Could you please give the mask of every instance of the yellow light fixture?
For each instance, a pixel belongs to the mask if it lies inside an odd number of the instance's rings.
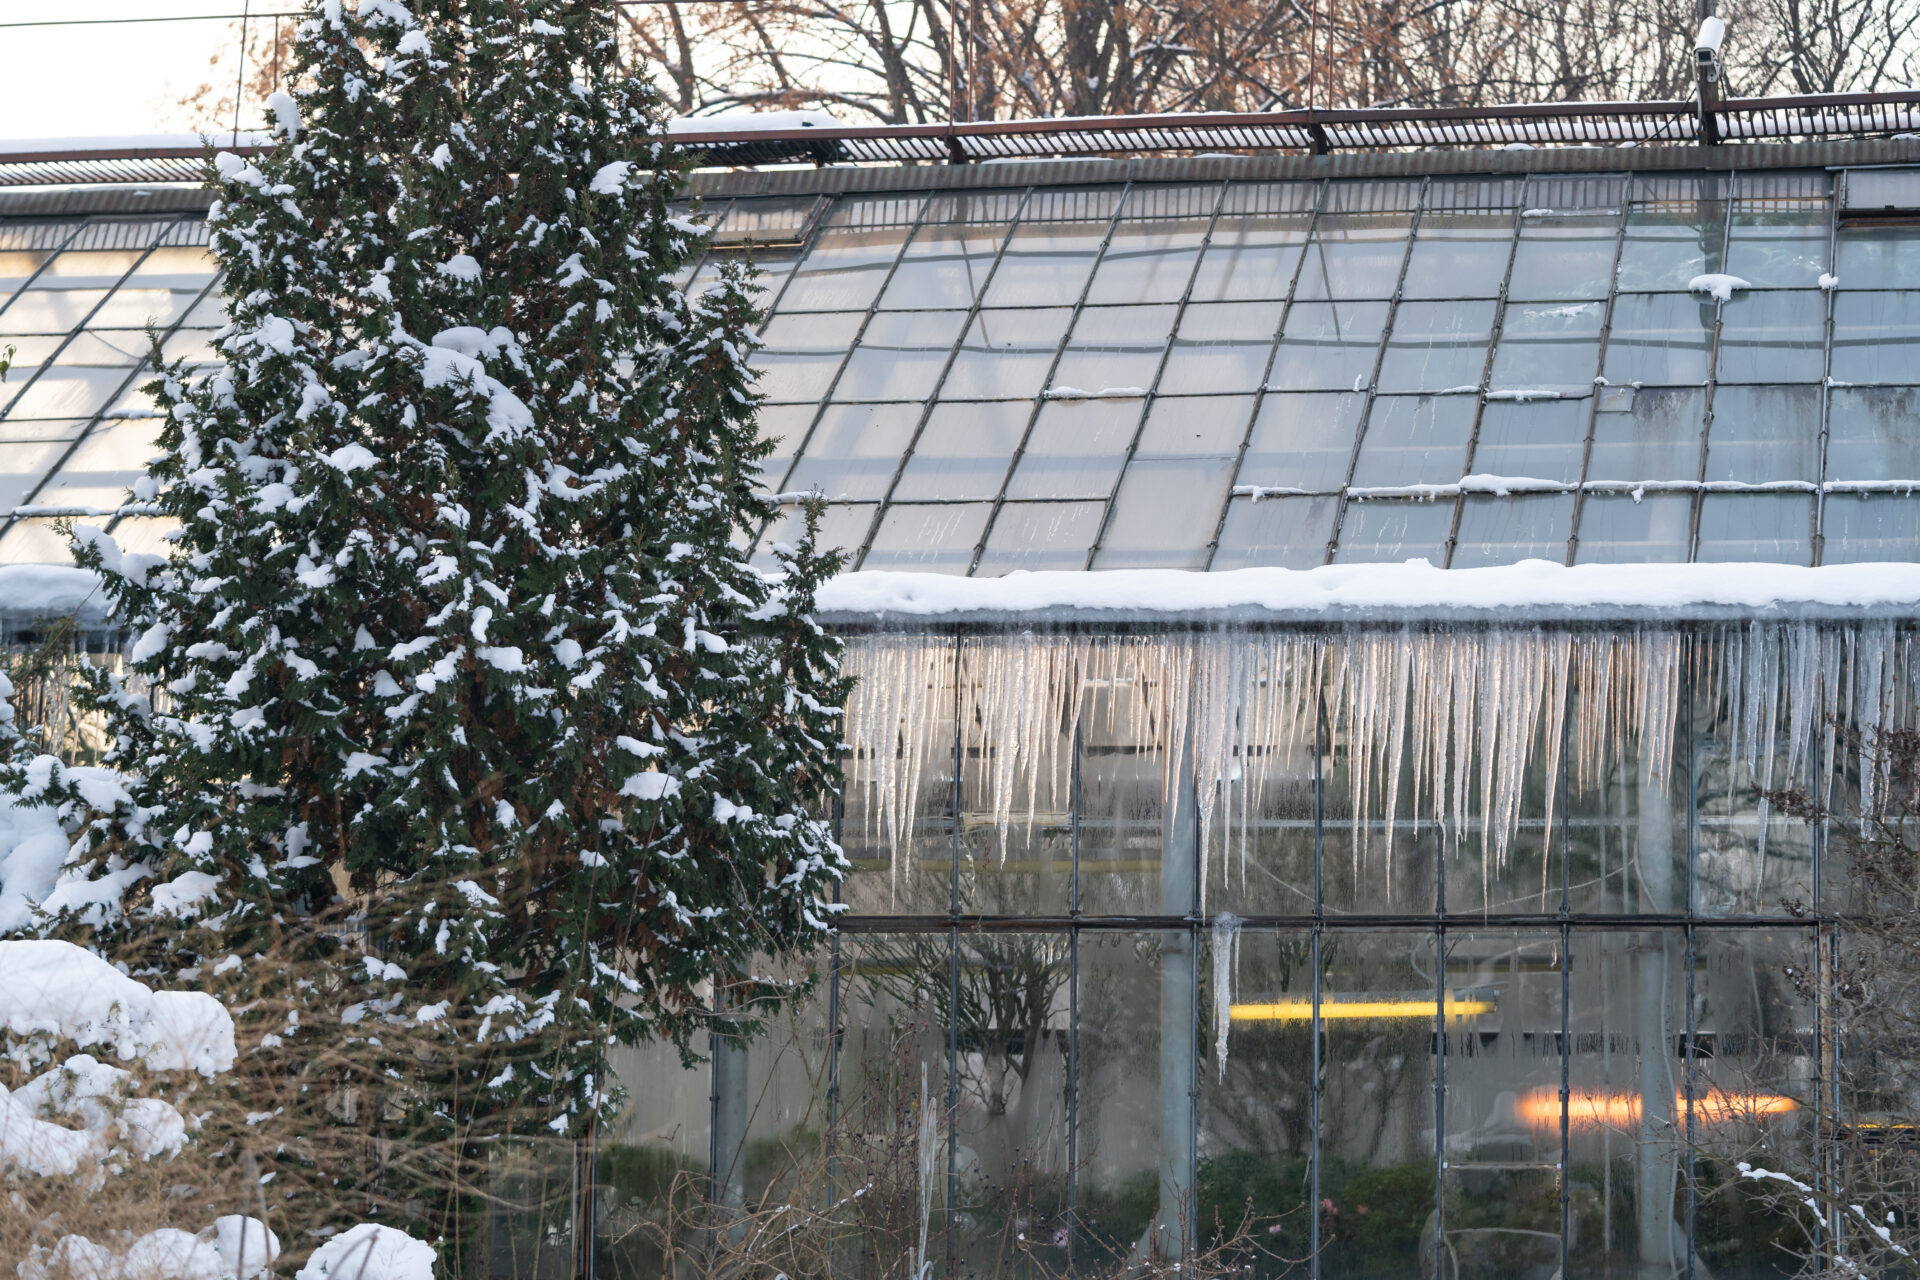
[[[1693,1114],[1696,1122],[1714,1124],[1736,1121],[1753,1122],[1764,1116],[1788,1113],[1798,1109],[1797,1101],[1782,1095],[1709,1088],[1693,1099]],[[1568,1125],[1576,1129],[1605,1127],[1622,1128],[1637,1126],[1642,1116],[1642,1099],[1638,1094],[1626,1091],[1571,1090],[1568,1101]],[[1560,1114],[1558,1091],[1540,1090],[1521,1098],[1518,1109],[1523,1120],[1533,1127],[1558,1126]],[[1684,1091],[1675,1097],[1671,1119],[1683,1123],[1687,1106]]]
[[[1320,1007],[1321,1021],[1420,1019],[1432,1019],[1437,1011],[1434,998],[1420,999],[1400,997],[1391,999],[1323,1000]],[[1230,1005],[1230,1018],[1235,1021],[1307,1022],[1314,1016],[1310,998],[1291,998],[1278,1001]],[[1494,1013],[1498,1002],[1484,998],[1471,998],[1449,993],[1444,1004],[1447,1017],[1466,1017]]]

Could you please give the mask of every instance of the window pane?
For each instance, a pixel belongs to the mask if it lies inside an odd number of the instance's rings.
[[[35,487],[70,446],[66,441],[9,442],[0,443],[0,511],[7,511],[26,502]]]
[[[98,423],[64,460],[34,500],[51,504],[114,507],[127,501],[132,483],[146,473],[148,460],[159,452],[155,442],[162,424],[157,418]]]
[[[992,508],[989,502],[912,505],[890,504],[860,567],[864,570],[891,570],[967,574],[974,552]]]
[[[1042,306],[1073,303],[1080,297],[1107,229],[1119,193],[1116,189],[1089,188],[1038,192],[1032,198],[1006,248],[983,302],[988,306]]]
[[[1823,564],[1920,561],[1920,498],[1909,494],[1828,494],[1822,508]]]
[[[107,288],[115,285],[141,260],[142,252],[133,250],[107,250],[91,251],[69,250],[54,256],[30,287],[36,290],[57,290]]]
[[[1333,559],[1335,563],[1399,562],[1423,558],[1436,567],[1444,565],[1446,542],[1451,533],[1455,504],[1452,500],[1434,501],[1404,500],[1400,501],[1349,501],[1340,527],[1338,544]]]
[[[106,328],[144,328],[149,325],[164,328],[178,320],[198,299],[198,291],[135,288],[128,286],[114,291],[89,322],[90,326]]]
[[[1504,311],[1501,331],[1489,381],[1491,391],[1556,391],[1563,395],[1584,396],[1592,391],[1598,360],[1599,339],[1605,304],[1596,301],[1549,305],[1508,303]]]
[[[1579,481],[1589,417],[1588,400],[1560,400],[1529,403],[1489,402],[1484,408],[1473,455],[1469,467],[1470,473],[1546,480],[1564,484]]]
[[[1183,457],[1236,455],[1246,434],[1253,396],[1156,397],[1148,411],[1135,453],[1135,457]]]
[[[1071,308],[1044,308],[1027,310],[978,312],[965,337],[941,391],[943,399],[1033,398],[1039,394],[1072,314]]]
[[[1504,280],[1514,237],[1513,216],[1508,212],[1489,214],[1477,213],[1429,212],[1423,216],[1408,260],[1402,298],[1491,298],[1497,295]]]
[[[1183,297],[1220,191],[1216,185],[1170,187],[1135,187],[1131,192],[1095,274],[1087,299],[1089,304],[1174,302]]]
[[[1609,481],[1678,480],[1692,481],[1698,479],[1704,417],[1704,392],[1697,389],[1640,389],[1613,386],[1600,391],[1587,479]]]
[[[759,438],[774,443],[774,452],[760,464],[762,482],[770,487],[781,484],[817,411],[815,405],[766,406],[758,407],[755,415]]]
[[[817,546],[822,551],[843,551],[855,558],[868,533],[877,503],[829,504],[822,514]],[[769,549],[776,543],[795,543],[804,532],[803,510],[797,505],[786,505],[759,540],[751,563],[764,569],[775,563]]]
[[[1269,393],[1262,401],[1238,479],[1238,484],[1315,491],[1337,491],[1345,484],[1359,421],[1366,404],[1365,393],[1335,392],[1331,393]]]
[[[1143,394],[1153,383],[1177,311],[1173,305],[1083,308],[1068,340],[1051,383],[1055,390]]]
[[[128,284],[140,287],[199,292],[218,275],[218,265],[207,248],[179,246],[156,248],[143,259],[128,280]]]
[[[1818,291],[1767,291],[1737,294],[1722,309],[1716,380],[1727,383],[1791,382],[1818,382],[1823,374],[1826,308],[1826,296]]]
[[[81,417],[92,415],[102,409],[135,370],[131,365],[105,368],[81,366],[53,365],[19,391],[5,411],[10,419]],[[10,386],[0,383],[0,405],[6,405]]]
[[[852,197],[839,201],[801,259],[778,304],[781,312],[859,310],[872,304],[907,239],[914,211],[897,198],[883,200]],[[898,220],[893,226],[871,226],[883,216]],[[909,203],[918,206],[917,197]]]
[[[1324,564],[1340,501],[1336,495],[1305,497],[1282,496],[1256,500],[1242,495],[1232,498],[1211,568],[1215,571],[1272,566],[1303,570]]]
[[[1083,570],[1106,507],[1106,501],[1005,503],[994,522],[975,576],[994,576],[1018,570]]]
[[[1411,391],[1441,391],[1479,387],[1484,372],[1495,304],[1488,302],[1406,302],[1396,310],[1381,369],[1379,387],[1382,392]]]
[[[1138,568],[1204,569],[1230,484],[1233,459],[1141,460],[1129,465],[1118,490],[1108,528],[1093,563],[1093,569]]]
[[[1468,396],[1383,396],[1376,398],[1364,432],[1352,482],[1355,487],[1396,486],[1415,484],[1451,484],[1462,478],[1477,401]]]
[[[0,311],[0,334],[65,333],[79,325],[107,296],[104,289],[42,290],[34,289],[19,293],[5,309]]]
[[[1758,288],[1813,288],[1827,270],[1829,213],[1822,202],[1822,207],[1775,211],[1737,206],[1731,221],[1727,271]]]
[[[1380,338],[1388,316],[1386,302],[1331,303],[1294,303],[1287,315],[1285,329],[1274,360],[1269,386],[1279,390],[1365,390],[1373,374]]]
[[[14,522],[0,538],[0,563],[15,563],[69,565],[73,563],[70,536],[62,532],[51,519],[22,519]]]
[[[1709,493],[1702,496],[1697,562],[1761,562],[1803,565],[1811,563],[1812,495],[1772,493],[1750,494]]]
[[[1461,568],[1509,564],[1528,559],[1541,559],[1556,563],[1564,563],[1572,521],[1574,497],[1571,493],[1466,497],[1462,508],[1459,532],[1450,567]]]
[[[1920,479],[1920,391],[1909,388],[1863,389],[1837,388],[1830,392],[1826,476],[1830,480]]]
[[[1248,391],[1256,389],[1266,368],[1282,308],[1273,302],[1191,304],[1183,315],[1159,388],[1165,394]]]
[[[1565,216],[1554,210],[1530,211],[1523,218],[1508,288],[1508,299],[1518,301],[1602,299],[1607,296],[1614,272],[1618,233],[1618,213]]]
[[[1137,400],[1083,401],[1051,401],[1044,403],[1008,488],[1009,499],[1053,498],[1108,499],[1140,422],[1143,404]]]
[[[829,499],[875,499],[883,497],[907,449],[923,410],[918,403],[863,405],[830,405],[823,413],[785,487],[793,491],[821,490]]]
[[[1634,205],[1628,215],[1618,274],[1618,287],[1622,290],[1687,290],[1690,279],[1701,274],[1721,272],[1724,255],[1725,202],[1715,200],[1682,200]]]
[[[923,214],[923,221],[906,248],[881,299],[881,309],[967,307],[979,296],[1019,201],[1013,193],[936,195]]]
[[[1920,226],[1883,226],[1855,223],[1842,225],[1837,232],[1835,272],[1843,288],[1852,290],[1920,288]]]
[[[839,315],[792,317],[777,316],[769,321],[762,336],[765,345],[754,353],[749,363],[760,372],[756,387],[772,402],[817,401],[826,392],[861,326],[862,314],[843,314]]]
[[[1834,328],[1831,375],[1837,382],[1864,384],[1882,383],[1901,384],[1920,383],[1920,292],[1842,292],[1835,297],[1833,313]],[[7,317],[0,315],[0,325]]]
[[[0,252],[0,306],[14,292],[21,288],[50,257],[49,253],[37,251],[12,250]]]
[[[1297,203],[1311,194],[1312,186],[1305,184],[1236,184],[1229,188],[1226,205],[1217,222],[1193,283],[1192,302],[1283,298],[1289,290],[1311,218]],[[1285,206],[1269,211],[1268,205]]]
[[[1637,498],[1627,494],[1588,494],[1581,506],[1574,563],[1683,562],[1688,558],[1693,498],[1690,493],[1648,493]]]
[[[1705,382],[1715,312],[1714,303],[1685,293],[1622,294],[1616,300],[1603,371],[1610,383],[1683,384]]]
[[[870,321],[833,391],[835,401],[924,399],[932,395],[955,342],[968,318],[965,311],[876,313]]]
[[[1307,250],[1295,296],[1301,299],[1383,299],[1392,296],[1397,285],[1411,224],[1409,215],[1397,214],[1333,214],[1320,217]]]
[[[1819,479],[1819,387],[1774,387],[1724,387],[1716,389],[1708,438],[1706,480],[1757,483],[1780,481],[1813,481]]]
[[[1024,402],[993,402],[985,403],[943,403],[933,408],[894,493],[895,500],[968,499],[990,499],[997,496],[1014,452],[1031,416],[1031,405]]]

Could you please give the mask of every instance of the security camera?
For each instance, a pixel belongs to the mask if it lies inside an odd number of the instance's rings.
[[[1699,68],[1704,72],[1717,71],[1719,53],[1725,34],[1725,23],[1716,16],[1709,16],[1702,20],[1696,39],[1696,58]]]

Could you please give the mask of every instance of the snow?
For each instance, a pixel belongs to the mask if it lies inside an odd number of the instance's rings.
[[[271,134],[243,131],[237,136],[225,130],[209,135],[164,133],[0,139],[0,160],[45,153],[97,152],[104,154],[121,154],[157,151],[180,151],[196,158],[205,152],[210,139],[230,147],[270,147],[274,140]]]
[[[7,979],[0,987],[0,1029],[13,1039],[61,1039],[82,1047],[110,1046],[123,1061],[144,1056],[155,1069],[194,1069],[208,1076],[230,1068],[235,1056],[233,1018],[215,998],[198,992],[156,992],[120,972],[97,955],[69,943],[47,940],[0,940],[0,971]]]
[[[680,117],[667,121],[668,134],[672,136],[697,136],[709,134],[751,132],[780,132],[814,128],[836,129],[843,127],[842,122],[828,112],[817,110],[742,112],[699,117]]]
[[[623,190],[632,167],[629,161],[615,161],[602,166],[595,174],[589,185],[589,191],[595,194],[617,195]]]
[[[1817,284],[1820,289],[1829,291],[1837,289],[1840,284],[1839,278],[1835,275],[1823,272],[1818,279]]]
[[[302,129],[302,122],[297,105],[292,96],[283,91],[276,91],[269,94],[265,104],[274,117],[277,131],[292,139],[297,139]]]
[[[325,461],[336,470],[346,473],[375,466],[379,459],[365,446],[353,441],[324,456]]]
[[[17,1268],[21,1280],[266,1280],[281,1250],[277,1237],[258,1219],[227,1214],[196,1235],[174,1228],[162,1228],[131,1240],[120,1256],[107,1246],[77,1235],[66,1235],[50,1248],[39,1246]]]
[[[395,1229],[377,1224],[361,1224],[329,1240],[313,1253],[307,1263],[295,1276],[295,1280],[433,1280],[435,1255],[432,1248]]]
[[[1490,402],[1496,401],[1525,403],[1538,400],[1557,400],[1562,398],[1562,393],[1557,390],[1531,389],[1504,389],[1489,392],[1485,398]]]
[[[1688,292],[1707,293],[1721,303],[1730,302],[1734,291],[1751,289],[1750,283],[1739,277],[1722,273],[1707,273],[1692,277],[1688,283]]]
[[[477,260],[467,253],[454,254],[437,268],[440,274],[462,282],[477,283],[481,278],[481,269]]]
[[[1215,1048],[1217,1080],[1224,1084],[1228,1055],[1232,1005],[1236,985],[1240,947],[1241,920],[1229,912],[1222,912],[1213,920],[1211,932],[1212,987],[1215,1021]]]
[[[1108,399],[1115,398],[1142,398],[1148,394],[1147,389],[1137,386],[1109,387],[1094,391],[1086,390],[1070,386],[1060,386],[1043,391],[1043,399],[1056,400]]]
[[[818,604],[825,618],[987,618],[1011,615],[1249,615],[1261,617],[1412,613],[1534,615],[1718,610],[1896,612],[1920,602],[1920,565],[1905,563],[1834,565],[1815,568],[1774,564],[1598,564],[1571,566],[1533,559],[1509,566],[1443,570],[1419,560],[1400,564],[1335,565],[1303,570],[1258,568],[1212,573],[1172,570],[1050,571],[971,579],[942,574],[872,571],[843,574],[823,585]]]

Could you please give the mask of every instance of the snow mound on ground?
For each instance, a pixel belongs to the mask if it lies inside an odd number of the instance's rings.
[[[394,1228],[376,1224],[361,1224],[331,1239],[313,1254],[306,1265],[297,1273],[295,1280],[433,1280],[435,1253],[431,1247]]]
[[[98,956],[70,943],[44,940],[0,940],[0,1032],[17,1039],[65,1039],[81,1047],[108,1046],[123,1060],[144,1057],[155,1070],[193,1069],[207,1076],[230,1068],[236,1055],[233,1018],[217,999],[200,992],[156,992],[126,976]]]
[[[196,1235],[174,1228],[162,1228],[134,1239],[122,1254],[79,1235],[64,1236],[52,1247],[37,1246],[16,1270],[21,1280],[263,1280],[271,1274],[270,1263],[280,1255],[277,1237],[258,1219],[229,1214]]]

